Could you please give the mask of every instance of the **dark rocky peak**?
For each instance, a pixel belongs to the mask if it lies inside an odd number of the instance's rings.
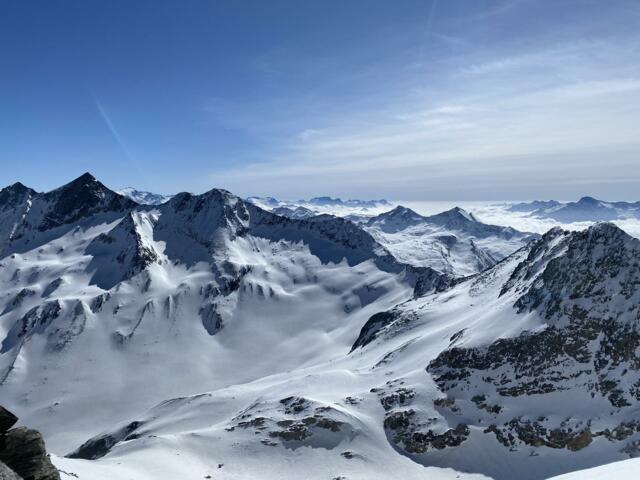
[[[43,201],[47,204],[44,218],[38,228],[42,231],[62,225],[72,223],[98,213],[115,212],[122,212],[136,208],[138,205],[130,199],[110,190],[89,173],[86,173],[65,185],[42,195]]]
[[[502,293],[514,289],[525,293],[514,303],[519,312],[536,310],[546,319],[564,323],[609,320],[638,322],[640,295],[640,240],[633,238],[612,223],[599,223],[583,231],[569,233],[555,228],[531,245],[528,258],[519,265],[503,288]]]
[[[0,209],[12,208],[25,202],[30,197],[36,194],[35,190],[28,187],[19,182],[18,182],[0,190]]]
[[[46,199],[57,200],[63,199],[67,200],[76,199],[90,202],[94,202],[107,196],[120,196],[109,189],[100,182],[91,174],[87,172],[68,183],[52,191],[45,193],[44,196]]]

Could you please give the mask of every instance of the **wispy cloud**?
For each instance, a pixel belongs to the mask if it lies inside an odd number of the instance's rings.
[[[135,159],[134,155],[132,154],[118,131],[100,101],[94,95],[94,102],[99,115],[112,136],[114,140],[130,164],[141,174],[143,174],[142,170]]]
[[[450,58],[445,56],[418,62],[409,53],[405,58],[412,68],[394,72],[386,89],[378,87],[377,96],[356,95],[335,111],[297,117],[291,112],[296,127],[282,148],[266,160],[229,170],[215,172],[215,178],[240,191],[260,189],[261,193],[344,193],[344,189],[368,192],[386,191],[388,195],[421,197],[433,195],[471,198],[490,195],[492,190],[545,185],[555,188],[640,182],[637,166],[640,149],[636,125],[640,124],[640,33],[607,33],[587,39],[573,24],[568,31],[558,32],[551,44],[534,39],[509,52],[498,43],[492,50],[474,48],[472,40],[459,42],[466,45]],[[518,8],[523,2],[504,2],[496,15]],[[607,168],[600,168],[606,156]],[[436,21],[429,19],[429,29]]]

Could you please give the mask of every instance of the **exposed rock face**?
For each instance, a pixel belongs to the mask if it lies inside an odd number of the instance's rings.
[[[417,416],[415,410],[406,410],[393,413],[386,417],[384,423],[385,429],[391,431],[394,443],[402,446],[407,453],[414,454],[421,454],[426,452],[431,449],[442,450],[446,448],[458,446],[464,442],[469,435],[469,428],[463,424],[459,424],[455,428],[446,430],[441,433],[436,433],[431,429],[424,429],[430,425],[420,423],[416,418]]]
[[[546,327],[510,338],[501,338],[488,345],[469,348],[455,347],[447,349],[431,362],[427,368],[443,392],[453,399],[462,399],[463,414],[472,415],[472,405],[491,413],[493,423],[483,431],[494,434],[499,442],[510,448],[522,445],[579,450],[588,446],[594,438],[602,436],[612,441],[625,439],[639,432],[636,424],[629,424],[626,419],[640,403],[640,242],[611,224],[600,224],[582,232],[568,233],[555,228],[532,246],[526,259],[519,264],[501,290],[501,295],[516,294],[515,309],[519,314],[536,313],[547,322]],[[544,417],[535,418],[536,404],[543,410],[545,399],[564,394],[589,402],[606,401],[598,410],[605,420],[601,421],[578,412],[560,421]],[[530,405],[531,416],[512,416],[501,410],[508,398],[526,398]],[[612,431],[609,424],[618,424]]]
[[[12,413],[4,408],[5,407],[0,406],[0,434],[6,433],[19,419]]]
[[[23,480],[14,472],[5,464],[1,461],[0,462],[0,480]]]
[[[44,442],[41,435],[38,431],[22,427],[9,429],[17,421],[17,417],[0,406],[0,480],[61,480],[58,471],[52,464],[46,451]]]
[[[261,443],[271,446],[277,446],[279,441],[286,445],[297,445],[320,446],[324,448],[332,448],[340,443],[345,436],[353,435],[353,426],[346,422],[344,417],[332,406],[322,405],[302,397],[285,397],[278,402],[276,409],[266,405],[256,405],[249,409],[242,412],[234,419],[233,425],[226,430],[232,433],[236,428],[245,429],[253,429],[255,434],[263,436]]]
[[[158,260],[158,254],[153,247],[147,244],[141,232],[143,222],[149,222],[148,217],[143,214],[131,212],[112,230],[95,238],[87,248],[87,253],[94,256],[87,269],[94,272],[91,282],[105,289],[109,289],[121,281],[127,280],[136,275]]]
[[[86,173],[60,188],[42,195],[43,200],[49,205],[43,220],[38,226],[39,231],[46,230],[61,225],[71,223],[97,213],[123,211],[135,208],[137,204],[128,198],[111,191],[89,173]]]
[[[119,215],[138,206],[135,202],[110,190],[89,173],[86,173],[71,182],[55,190],[45,193],[39,193],[20,184],[15,184],[0,191],[0,254],[5,255],[11,253],[27,251],[41,245],[49,240],[47,232],[60,227],[60,233],[67,231],[80,222],[88,221],[91,217],[100,215],[114,219]]]
[[[92,460],[100,458],[107,454],[118,442],[138,437],[134,432],[142,426],[143,422],[134,421],[111,433],[100,435],[90,439],[73,452],[67,456],[70,458],[78,458]]]

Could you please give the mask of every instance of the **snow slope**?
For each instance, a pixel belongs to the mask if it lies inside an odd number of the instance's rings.
[[[637,458],[624,461],[616,462],[609,464],[554,477],[549,480],[608,480],[612,479],[621,480],[633,480],[637,478],[640,472],[640,459]]]

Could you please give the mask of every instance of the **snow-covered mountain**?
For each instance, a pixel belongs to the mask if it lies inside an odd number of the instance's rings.
[[[299,219],[275,214],[218,188],[197,196],[184,192],[157,206],[141,206],[111,191],[88,174],[44,195],[18,184],[0,191],[0,231],[3,235],[0,276],[0,393],[3,404],[44,435],[57,467],[84,480],[203,478],[408,478],[483,478],[536,480],[637,455],[640,436],[638,420],[640,373],[640,243],[612,224],[598,224],[580,233],[555,229],[528,243],[525,233],[484,224],[460,208],[425,218],[403,207],[373,218],[366,227],[328,214]],[[414,228],[417,237],[456,236],[452,243],[488,252],[488,244],[520,249],[466,279],[443,272],[430,262],[410,263],[402,258],[411,248],[393,249]]]
[[[535,238],[535,234],[519,232],[512,228],[485,224],[477,220],[473,215],[458,207],[442,213],[425,217],[401,205],[394,209],[369,219],[363,227],[368,231],[397,258],[406,263],[417,265],[428,265],[439,271],[459,277],[474,274],[489,268],[505,257]]]
[[[12,213],[0,227],[18,234],[6,237],[0,268],[0,379],[4,402],[26,420],[32,421],[45,433],[55,452],[66,453],[77,445],[78,435],[84,437],[164,398],[252,380],[331,356],[331,345],[348,345],[353,325],[360,325],[377,309],[447,284],[451,279],[427,267],[418,268],[400,263],[370,235],[351,222],[328,215],[308,220],[288,219],[263,210],[223,190],[213,190],[202,195],[179,194],[157,208],[142,207],[109,190],[88,174],[45,195],[15,187],[2,211]],[[247,351],[261,358],[258,363],[247,357]]]
[[[640,242],[611,224],[599,224],[582,232],[552,231],[485,272],[442,292],[406,302],[369,320],[354,345],[354,353],[373,347],[391,351],[407,344],[402,353],[419,348],[425,352],[427,379],[421,371],[396,379],[398,387],[383,389],[390,398],[385,420],[388,435],[401,450],[425,465],[451,466],[464,471],[479,471],[497,478],[539,478],[635,456],[640,442],[640,427],[638,423],[640,372],[640,288]]]
[[[509,207],[509,211],[520,212],[528,212],[533,216],[543,218],[548,218],[563,223],[586,222],[607,221],[631,218],[640,218],[640,202],[610,202],[599,200],[589,196],[580,198],[577,202],[562,203],[553,200],[549,201],[536,201],[528,203],[520,203],[514,204]]]
[[[37,247],[74,229],[90,227],[91,222],[105,222],[121,217],[123,213],[138,206],[135,202],[110,190],[87,172],[67,185],[46,193],[39,193],[19,183],[5,188],[0,192],[0,255],[5,256],[10,253],[21,253]]]
[[[640,346],[639,321],[640,243],[612,225],[600,224],[580,233],[553,230],[492,268],[443,291],[407,300],[371,316],[348,348],[341,342],[330,347],[327,357],[255,381],[163,402],[147,412],[134,415],[78,446],[70,457],[95,459],[84,464],[72,459],[56,459],[59,465],[85,479],[100,473],[106,478],[168,478],[188,474],[226,478],[298,478],[302,471],[306,478],[472,478],[460,472],[479,472],[497,479],[538,479],[636,456],[640,436],[637,389],[640,369],[637,353]]]
[[[159,205],[165,203],[172,198],[172,195],[163,195],[155,193],[145,191],[141,191],[136,189],[132,187],[124,187],[116,192],[120,194],[129,198],[139,204],[144,205]]]

